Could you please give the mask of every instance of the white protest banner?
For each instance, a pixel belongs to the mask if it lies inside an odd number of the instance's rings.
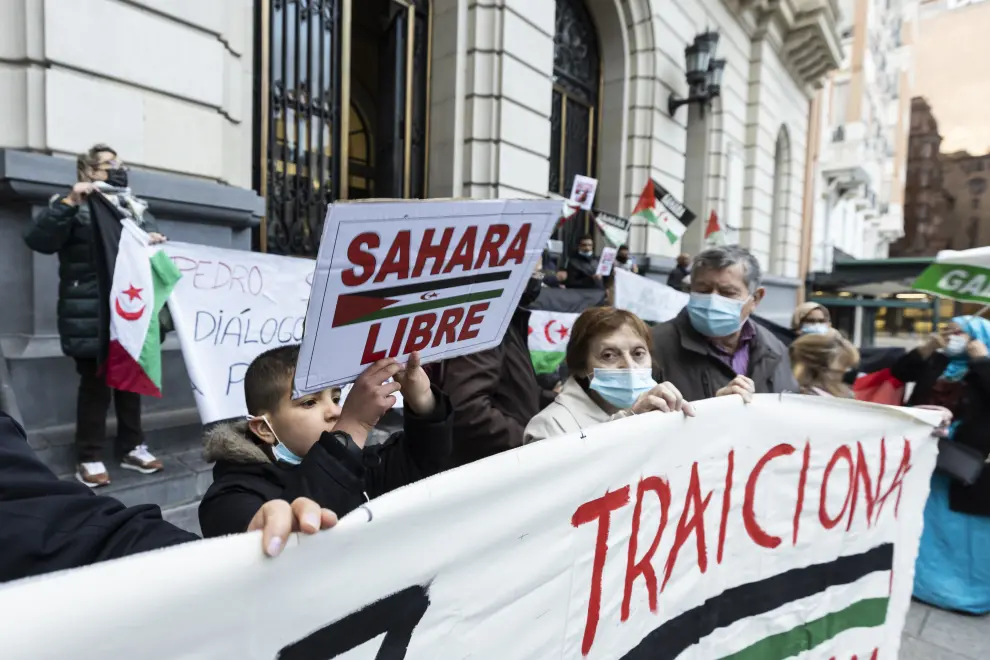
[[[617,253],[617,248],[613,247],[605,247],[602,251],[597,270],[597,274],[606,277],[611,274]]]
[[[614,306],[634,313],[644,320],[654,322],[664,322],[673,318],[685,307],[690,297],[689,294],[676,290],[661,283],[619,268],[615,270]]]
[[[305,394],[352,381],[370,364],[386,357],[400,358],[418,350],[424,360],[439,360],[497,347],[559,215],[559,203],[553,200],[400,201],[334,203],[327,215],[295,381],[296,393]]]
[[[576,175],[573,182],[571,194],[569,200],[583,210],[590,211],[592,208],[598,185],[598,180],[594,178],[581,175]]]
[[[530,312],[528,332],[528,345],[536,374],[553,373],[557,371],[560,364],[564,359],[567,345],[569,341],[571,329],[579,314],[575,313],[543,311]]]
[[[161,247],[183,275],[173,290],[168,303],[203,424],[247,415],[242,382],[248,366],[258,354],[281,345],[300,343],[315,263],[311,260],[168,241]]]
[[[287,547],[276,561],[263,558],[257,533],[214,539],[4,586],[0,591],[0,646],[5,660],[140,658],[144,660],[374,660],[547,660],[666,660],[683,659],[780,660],[787,658],[896,658],[909,603],[924,507],[938,448],[930,433],[940,414],[801,395],[757,395],[749,406],[732,396],[698,402],[696,418],[658,413],[635,416],[529,445],[446,473],[371,501],[327,532]],[[170,634],[147,637],[167,622]]]

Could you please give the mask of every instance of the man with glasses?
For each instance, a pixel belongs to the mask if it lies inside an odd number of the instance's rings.
[[[141,403],[140,394],[109,389],[100,372],[99,358],[102,352],[100,325],[100,291],[94,256],[94,236],[87,197],[95,191],[101,192],[151,236],[152,243],[165,241],[145,203],[131,194],[126,171],[111,146],[99,143],[77,158],[77,182],[67,195],[54,195],[45,210],[34,218],[24,235],[27,245],[38,253],[59,255],[59,275],[58,326],[63,354],[74,359],[80,378],[77,403],[76,444],[78,455],[76,479],[91,488],[110,484],[110,477],[103,461],[103,447],[106,436],[106,414],[113,397],[117,420],[116,449],[121,467],[150,475],[164,466],[146,447],[141,424]]]

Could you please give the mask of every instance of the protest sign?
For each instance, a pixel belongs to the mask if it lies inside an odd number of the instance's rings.
[[[931,432],[939,413],[796,395],[759,395],[747,406],[737,396],[699,401],[695,418],[659,413],[635,416],[533,444],[446,473],[375,499],[340,522],[335,529],[288,546],[277,560],[263,559],[257,533],[214,539],[7,585],[0,592],[5,621],[0,637],[5,660],[175,659],[390,660],[574,660],[838,658],[896,658],[909,603],[924,507],[937,451]],[[147,640],[166,621],[170,633]]]
[[[617,248],[611,247],[605,247],[602,251],[597,270],[597,274],[603,277],[607,277],[611,274],[617,253]]]
[[[615,270],[614,306],[634,313],[645,321],[662,322],[672,319],[685,307],[690,297],[689,294],[676,290],[666,285],[622,269]]]
[[[528,345],[536,374],[555,373],[565,356],[566,347],[570,337],[571,328],[579,315],[575,313],[543,311],[534,311],[530,313],[528,333]]]
[[[580,209],[587,211],[591,210],[592,208],[598,184],[598,180],[593,178],[581,175],[576,175],[573,182],[571,194],[569,200],[573,203],[578,205]]]
[[[596,223],[608,242],[614,247],[618,247],[628,243],[629,229],[631,223],[630,219],[601,211],[595,209],[594,214]]]
[[[314,262],[310,260],[175,242],[169,242],[160,247],[183,274],[171,294],[168,304],[202,421],[206,423],[247,415],[242,383],[248,366],[255,357],[264,351],[283,345],[301,343],[306,306],[312,281]]]
[[[959,301],[990,305],[990,247],[982,247],[962,251],[944,250],[939,252],[933,263],[926,268],[913,284],[912,289],[926,292],[933,295]]]
[[[401,201],[336,203],[329,209],[317,261],[312,298],[306,314],[306,329],[296,373],[295,390],[301,395],[352,381],[369,365],[387,357],[402,359],[417,350],[424,360],[439,360],[497,347],[559,215],[558,201],[550,200],[467,200],[463,201]]]

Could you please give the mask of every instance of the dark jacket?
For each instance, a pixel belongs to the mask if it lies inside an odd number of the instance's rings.
[[[684,291],[684,281],[689,274],[689,269],[678,266],[674,266],[676,267],[668,274],[666,285],[679,291]]]
[[[586,257],[579,254],[574,254],[569,259],[566,267],[567,279],[565,283],[567,288],[578,289],[594,289],[603,287],[602,281],[594,277],[597,271],[598,265],[598,261],[593,257]]]
[[[454,463],[459,466],[523,445],[523,431],[531,419],[554,400],[555,393],[545,390],[538,384],[528,346],[529,312],[518,308],[500,345],[496,348],[443,361],[438,381],[450,395],[454,410]]]
[[[990,456],[990,357],[971,361],[969,371],[964,378],[966,390],[961,406],[963,411],[955,418],[959,423],[953,435],[953,440],[973,448],[985,456]],[[891,368],[892,375],[903,382],[916,384],[906,405],[913,406],[929,403],[929,397],[936,382],[948,365],[950,359],[941,353],[934,353],[926,359],[916,348],[902,356]],[[958,512],[986,516],[990,516],[990,471],[985,469],[978,481],[970,487],[955,481],[950,488],[950,508]]]
[[[45,254],[59,254],[59,296],[57,308],[58,326],[63,353],[69,357],[95,359],[100,355],[100,307],[99,286],[95,263],[89,205],[70,206],[62,202],[64,197],[52,198],[48,207],[35,216],[24,232],[24,240],[32,250]],[[157,226],[151,214],[145,211],[138,225],[146,232],[157,232]]]
[[[54,571],[78,567],[192,541],[199,538],[162,520],[159,507],[154,505],[125,506],[113,498],[93,494],[89,488],[74,481],[61,481],[37,458],[27,441],[24,429],[5,413],[0,412],[0,583]]]
[[[297,467],[274,462],[252,437],[245,422],[219,425],[207,432],[205,439],[206,459],[216,462],[213,470],[214,480],[200,504],[198,512],[202,531],[206,538],[243,532],[259,509],[268,501],[282,499],[290,502],[299,497],[307,497],[342,517],[373,498],[438,473],[449,467],[452,441],[451,405],[446,396],[434,388],[437,399],[436,411],[429,417],[419,417],[408,410],[404,410],[404,431],[397,432],[380,445],[365,446],[361,464],[329,433],[324,433]]]
[[[686,400],[693,401],[712,397],[735,378],[736,374],[726,363],[719,359],[718,354],[707,339],[692,327],[686,308],[670,321],[658,325],[652,330],[654,377],[658,382],[669,381],[678,388]],[[772,333],[754,322],[756,334],[751,341],[749,366],[747,376],[753,380],[757,393],[799,392],[793,375],[787,349]]]

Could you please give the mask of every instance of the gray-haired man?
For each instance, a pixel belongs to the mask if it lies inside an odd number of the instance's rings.
[[[734,245],[705,250],[694,258],[691,271],[690,301],[677,317],[654,328],[652,335],[655,378],[658,382],[669,381],[678,388],[687,401],[736,394],[749,401],[753,393],[771,393],[798,390],[791,369],[787,348],[770,333],[749,318],[764,296],[759,263],[750,252]]]

